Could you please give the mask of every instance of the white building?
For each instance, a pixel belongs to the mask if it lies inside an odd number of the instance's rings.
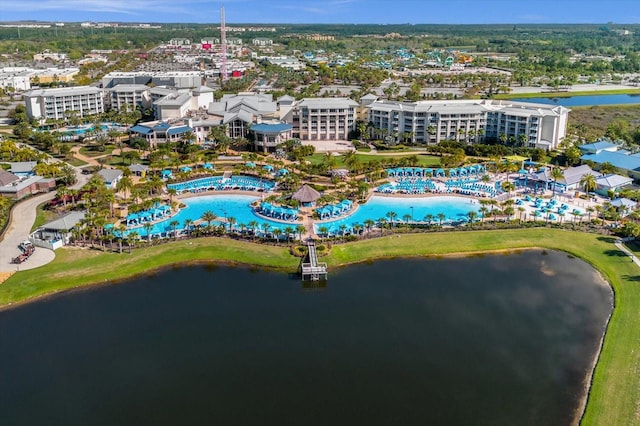
[[[148,108],[152,106],[152,101],[149,87],[141,84],[119,84],[110,89],[109,90],[110,107],[119,111],[123,110],[125,106],[130,111],[138,107],[143,108]]]
[[[23,94],[26,106],[26,111],[29,118],[60,119],[65,119],[69,110],[75,112],[77,116],[82,117],[89,115],[100,114],[105,112],[104,101],[104,91],[100,88],[89,86],[81,86],[77,87],[31,90]]]
[[[252,44],[255,46],[269,46],[273,45],[273,41],[272,39],[264,38],[256,38],[252,40]]]
[[[349,140],[349,132],[355,130],[356,109],[359,104],[348,98],[307,98],[295,103],[292,109],[282,120],[293,126],[293,137],[303,140],[317,141],[330,140]]]
[[[565,137],[569,109],[559,106],[547,105],[524,102],[481,100],[448,100],[442,101],[398,102],[388,101],[376,101],[369,104],[368,120],[378,129],[397,140],[408,138],[414,142],[425,143],[438,143],[444,140],[455,140],[469,143],[482,142],[488,139],[505,139],[517,145],[533,148],[556,149]]]
[[[0,70],[0,88],[2,89],[13,88],[14,91],[25,91],[31,89],[30,78],[33,72],[34,71],[26,68],[4,68]]]

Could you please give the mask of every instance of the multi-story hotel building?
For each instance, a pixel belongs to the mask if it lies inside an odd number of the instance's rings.
[[[418,143],[438,143],[445,140],[456,140],[468,143],[483,142],[490,139],[513,141],[519,145],[533,148],[556,149],[565,137],[569,109],[560,106],[508,101],[478,100],[449,100],[444,101],[395,102],[389,101],[376,101],[369,104],[369,121],[379,132],[378,137],[400,140],[409,139]]]
[[[296,102],[290,112],[284,117],[284,121],[293,126],[293,137],[298,138],[303,141],[308,140],[349,140],[349,132],[355,130],[355,120],[356,110],[358,103],[348,98],[306,98]]]
[[[26,106],[26,110],[27,114],[30,119],[66,119],[69,111],[75,112],[78,117],[83,117],[89,115],[100,114],[105,112],[104,101],[104,91],[100,88],[89,86],[81,86],[77,87],[45,89],[32,90],[23,94]]]

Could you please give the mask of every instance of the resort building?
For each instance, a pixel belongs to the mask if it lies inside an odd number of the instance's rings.
[[[355,130],[355,116],[358,103],[348,98],[306,98],[294,104],[292,109],[282,120],[293,126],[293,137],[305,141],[348,140],[350,132]]]
[[[11,88],[15,91],[21,92],[31,89],[30,80],[33,71],[26,68],[2,68],[0,71],[0,89],[7,90],[5,89]]]
[[[55,179],[51,178],[45,178],[41,176],[34,175],[21,177],[7,171],[0,169],[0,196],[4,196],[15,200],[19,200],[27,196],[43,192],[48,192],[53,189],[55,189]]]
[[[200,87],[202,83],[202,74],[198,71],[164,71],[160,72],[150,71],[141,71],[137,72],[112,72],[104,76],[101,80],[102,87],[106,88],[110,88],[120,84],[141,84],[148,85],[151,83],[156,86],[164,86],[178,88],[190,89]]]
[[[250,127],[255,136],[254,143],[256,149],[260,149],[264,152],[271,152],[275,150],[276,146],[292,138],[292,125],[281,123],[261,123]]]
[[[63,83],[67,83],[71,82],[79,72],[79,68],[75,67],[69,67],[67,68],[48,68],[44,70],[35,70],[32,76],[32,81],[36,84]]]
[[[174,124],[171,124],[167,122],[155,121],[154,122],[140,123],[130,128],[129,130],[131,138],[141,137],[149,144],[151,148],[155,148],[159,143],[174,142],[180,141],[189,133],[193,134],[193,129],[181,121]]]
[[[105,111],[103,90],[97,87],[85,86],[78,87],[43,89],[31,90],[23,94],[26,106],[27,116],[31,119],[64,119],[68,117],[69,112],[73,112],[79,117],[104,113]]]
[[[119,84],[108,90],[109,92],[110,107],[118,111],[122,111],[125,107],[130,111],[137,108],[148,108],[152,106],[152,101],[149,87],[142,84]]]
[[[44,225],[40,227],[30,235],[29,240],[36,246],[46,248],[51,250],[55,250],[69,243],[71,232],[76,226],[78,226],[85,217],[85,212],[71,212],[66,215]]]
[[[596,187],[596,192],[604,196],[608,195],[609,191],[617,192],[633,184],[633,179],[628,177],[615,174],[609,174],[607,175],[601,176],[596,179],[597,189]]]
[[[208,110],[209,114],[215,116],[222,118],[222,122],[227,128],[227,132],[228,136],[233,138],[246,137],[251,126],[260,119],[277,119],[277,104],[273,100],[272,95],[248,93],[241,93],[237,95],[224,95],[220,101],[211,103]]]
[[[619,172],[624,173],[634,179],[640,179],[640,153],[632,153],[623,149],[619,145],[608,142],[601,141],[590,144],[583,145],[578,148],[586,154],[581,156],[581,160],[593,165],[597,168],[604,163],[610,164],[617,168]]]
[[[385,101],[372,101],[368,98],[366,104],[369,112],[368,119],[383,137],[389,141],[398,142],[405,139],[413,142],[434,144],[446,140],[454,140],[464,142],[469,144],[483,142],[488,139],[509,141],[516,145],[533,148],[556,149],[565,138],[568,114],[570,110],[563,107],[523,102],[483,100],[456,100],[407,102]]]
[[[115,189],[118,183],[123,177],[123,172],[118,169],[103,169],[98,172],[98,176],[102,178],[105,182],[106,187],[111,189]]]

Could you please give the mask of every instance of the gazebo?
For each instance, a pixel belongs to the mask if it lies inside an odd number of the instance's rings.
[[[305,184],[297,191],[292,195],[292,199],[297,200],[301,203],[306,206],[311,206],[321,197],[320,193],[311,187]]]

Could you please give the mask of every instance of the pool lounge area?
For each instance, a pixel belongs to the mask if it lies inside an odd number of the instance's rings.
[[[168,184],[166,189],[175,189],[179,195],[186,192],[195,193],[209,191],[227,191],[236,190],[245,191],[268,192],[274,191],[275,183],[271,181],[248,176],[232,176],[228,178],[221,176],[215,176],[196,179],[184,182]]]
[[[473,211],[479,214],[480,204],[475,200],[463,197],[441,196],[418,198],[383,197],[374,195],[367,203],[360,205],[354,213],[346,217],[335,220],[321,221],[316,221],[314,227],[316,234],[323,237],[339,236],[356,232],[363,229],[368,221],[372,220],[378,227],[383,220],[389,223],[429,223],[429,218],[432,224],[440,223],[440,214],[445,215],[442,219],[443,224],[452,224],[466,223],[468,219],[468,212]],[[322,235],[321,228],[327,228],[327,233]]]

